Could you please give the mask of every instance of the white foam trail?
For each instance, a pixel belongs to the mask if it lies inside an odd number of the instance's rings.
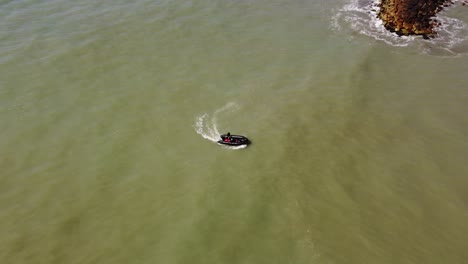
[[[234,146],[230,146],[224,145],[222,146],[228,149],[231,149],[236,150],[243,149],[247,147],[247,145]]]
[[[236,103],[230,102],[224,106],[214,111],[212,115],[205,113],[197,117],[195,123],[194,127],[196,132],[204,138],[213,142],[217,142],[220,138],[221,133],[219,131],[217,126],[218,122],[217,121],[219,115],[224,113],[233,111],[238,109],[239,107]],[[230,146],[222,145],[225,147],[231,149],[242,149],[246,147],[246,145],[238,146]]]
[[[197,133],[203,137],[204,138],[209,140],[216,143],[220,135],[215,125],[210,127],[209,123],[209,115],[206,113],[202,115],[198,117],[197,116],[196,122],[194,127]]]

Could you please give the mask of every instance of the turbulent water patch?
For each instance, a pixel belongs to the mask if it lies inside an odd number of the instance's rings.
[[[216,110],[212,114],[204,113],[196,117],[196,119],[194,127],[196,132],[204,138],[211,141],[215,143],[220,139],[221,134],[218,129],[218,116],[237,110],[240,107],[236,104],[231,102]],[[231,146],[227,146],[223,145],[225,147],[231,149],[241,149],[246,147],[246,145],[236,146],[235,147]]]
[[[464,21],[459,18],[451,17],[446,12],[438,13],[437,20],[441,23],[435,30],[439,36],[430,40],[425,40],[419,36],[400,36],[385,29],[382,20],[377,17],[380,1],[358,0],[352,0],[338,10],[332,18],[331,26],[333,30],[342,34],[352,37],[354,33],[367,36],[383,42],[391,46],[404,47],[408,46],[417,48],[422,53],[439,56],[445,56],[464,55],[468,54],[468,22]],[[455,6],[460,6],[460,1],[455,1]]]

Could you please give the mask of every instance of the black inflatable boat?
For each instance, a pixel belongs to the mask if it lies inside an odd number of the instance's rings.
[[[217,142],[220,144],[231,146],[238,146],[251,144],[248,138],[244,136],[240,135],[232,135],[229,133],[219,136],[222,138]]]

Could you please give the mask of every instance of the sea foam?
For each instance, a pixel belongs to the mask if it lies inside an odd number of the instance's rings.
[[[420,36],[400,36],[385,29],[381,20],[377,16],[379,9],[379,1],[352,0],[347,4],[337,10],[335,15],[332,17],[331,26],[332,30],[348,36],[351,40],[354,36],[348,32],[358,32],[359,34],[367,36],[392,46],[401,47],[415,47],[422,53],[432,55],[441,56],[468,55],[467,49],[463,50],[461,47],[468,46],[468,23],[457,18],[449,17],[445,11],[438,14],[436,19],[442,24],[434,30],[439,34],[433,39],[429,40],[425,40]],[[455,1],[455,5],[458,6],[460,1]]]

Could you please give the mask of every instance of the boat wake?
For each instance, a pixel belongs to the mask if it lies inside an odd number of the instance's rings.
[[[196,119],[194,127],[196,132],[204,138],[215,143],[220,139],[220,133],[217,126],[218,122],[218,115],[225,114],[236,110],[240,107],[236,104],[231,102],[224,106],[214,111],[212,114],[206,113],[196,117]],[[223,145],[223,147],[231,149],[242,149],[246,147],[246,145],[236,146],[229,146]]]
[[[445,56],[468,55],[468,24],[460,19],[449,17],[443,11],[437,15],[437,19],[442,25],[435,29],[438,34],[436,38],[429,40],[425,40],[420,36],[400,36],[385,29],[381,20],[377,16],[379,9],[380,0],[352,0],[336,12],[332,19],[331,26],[333,30],[343,34],[343,31],[350,32],[354,32],[371,37],[378,41],[381,41],[389,45],[400,47],[412,46],[419,49],[421,53],[438,56]],[[456,6],[461,1],[454,1]],[[353,38],[352,34],[346,34]]]

